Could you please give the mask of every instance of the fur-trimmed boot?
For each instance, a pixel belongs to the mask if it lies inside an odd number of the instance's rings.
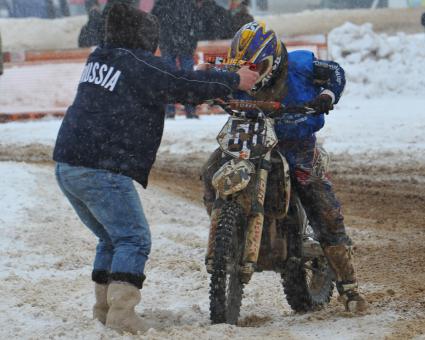
[[[140,291],[137,287],[130,283],[113,281],[108,288],[107,301],[110,308],[106,320],[106,326],[121,333],[128,332],[134,334],[147,331],[149,327],[145,323],[135,312],[135,307],[141,300],[141,295]]]
[[[352,247],[342,244],[344,245],[328,246],[323,249],[326,256],[336,276],[336,284],[340,296],[338,300],[344,304],[346,311],[357,313],[365,312],[368,308],[368,304],[363,295],[358,291],[358,285],[353,262],[353,254]]]
[[[106,284],[101,284],[95,283],[95,299],[96,299],[95,303],[93,307],[93,319],[98,319],[101,323],[105,324],[109,307],[107,303],[107,295],[108,285]]]

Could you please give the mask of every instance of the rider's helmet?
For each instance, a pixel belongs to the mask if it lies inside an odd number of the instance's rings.
[[[255,64],[260,76],[252,91],[253,94],[274,84],[278,75],[282,80],[286,80],[287,64],[287,50],[274,31],[267,28],[265,23],[261,21],[253,21],[243,26],[235,35],[232,41],[228,54],[228,62],[232,64]]]

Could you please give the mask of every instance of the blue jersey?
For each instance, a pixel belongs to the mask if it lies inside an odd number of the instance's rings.
[[[333,99],[334,103],[338,102],[341,96],[345,86],[345,77],[344,70],[337,63],[330,61],[324,61],[316,59],[313,53],[309,51],[300,50],[288,53],[287,95],[282,99],[282,103],[286,105],[302,105],[311,101],[321,93],[328,93]],[[323,127],[325,122],[323,114],[312,116],[307,116],[303,114],[288,114],[281,119],[276,121],[275,130],[280,141],[304,141],[315,139],[314,133]],[[247,99],[245,95],[239,93],[235,96],[240,99]]]

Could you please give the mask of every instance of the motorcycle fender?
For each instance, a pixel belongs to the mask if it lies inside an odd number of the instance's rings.
[[[280,156],[283,166],[284,178],[283,189],[285,200],[284,215],[286,216],[288,212],[291,193],[291,186],[290,169],[289,165],[285,157],[279,152],[278,153],[279,157]]]
[[[232,159],[224,164],[214,175],[212,180],[212,184],[215,189],[223,196],[231,195],[237,192],[241,191],[247,187],[251,179],[251,175],[255,173],[255,166],[250,161],[242,159]]]

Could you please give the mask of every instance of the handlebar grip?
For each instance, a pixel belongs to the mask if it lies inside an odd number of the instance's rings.
[[[282,108],[282,104],[280,102],[264,101],[248,101],[236,100],[232,100],[228,102],[228,103],[232,110],[251,110],[258,109],[269,112],[276,111],[280,110]]]

